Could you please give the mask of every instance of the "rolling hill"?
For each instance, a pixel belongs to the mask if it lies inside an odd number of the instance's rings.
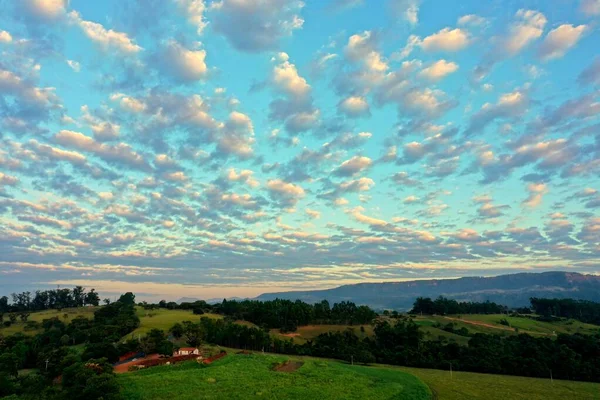
[[[404,282],[366,283],[347,285],[325,290],[266,293],[255,298],[263,301],[277,298],[294,300],[298,299],[311,303],[325,299],[332,303],[343,301],[352,301],[358,304],[365,304],[377,309],[409,310],[415,299],[420,296],[433,298],[443,296],[461,301],[491,301],[513,307],[529,305],[529,297],[586,299],[584,300],[600,301],[600,276],[558,271],[539,273],[522,273],[503,275],[492,277],[467,277],[455,279],[410,281]]]

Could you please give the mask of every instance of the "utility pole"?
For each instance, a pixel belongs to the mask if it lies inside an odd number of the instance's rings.
[[[452,363],[450,361],[449,365],[450,363],[450,374],[452,380],[453,378]]]
[[[45,369],[47,372],[49,361],[49,359],[45,360]]]
[[[351,355],[351,365],[353,365],[353,355]]]

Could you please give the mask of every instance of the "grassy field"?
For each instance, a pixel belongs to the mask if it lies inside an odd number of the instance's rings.
[[[169,310],[165,309],[149,310],[145,310],[141,307],[136,307],[137,314],[140,319],[140,326],[130,334],[128,336],[144,335],[152,329],[160,329],[166,332],[176,323],[188,320],[191,321],[198,322],[201,317],[216,318],[223,318],[219,315],[213,314],[194,315],[191,310]]]
[[[524,317],[512,317],[500,314],[485,315],[417,316],[414,321],[426,330],[430,330],[434,336],[437,330],[452,335],[452,334],[431,326],[436,323],[443,325],[450,323],[455,323],[457,328],[465,327],[471,333],[481,333],[501,335],[513,335],[519,333],[526,333],[535,336],[553,336],[560,333],[571,334],[577,333],[590,334],[600,332],[600,326],[587,324],[574,320],[565,320],[553,322],[543,322]],[[500,325],[500,319],[505,319],[509,322],[510,326]]]
[[[291,372],[280,372],[271,370],[273,365],[287,360],[286,356],[256,354],[258,355],[231,355],[208,366],[201,366],[194,362],[171,366],[157,367],[133,373],[122,374],[118,377],[124,398],[130,400],[175,398],[184,400],[189,399],[323,399],[405,399],[410,400],[431,399],[431,392],[423,382],[409,374],[387,368],[353,366],[333,361],[304,358],[304,364],[298,370]]]
[[[451,379],[449,371],[397,367],[391,367],[415,375],[428,385],[436,397],[441,400],[469,400],[473,399],[498,400],[562,400],[566,399],[581,400],[600,399],[600,384],[581,382],[532,378],[463,372],[453,372]]]
[[[342,331],[349,329],[353,330],[356,335],[362,338],[373,335],[373,326],[369,325],[363,325],[364,332],[361,331],[361,325],[356,325],[352,326],[348,325],[309,325],[298,327],[296,332],[284,334],[280,333],[278,329],[272,329],[270,333],[272,337],[276,337],[280,339],[287,340],[293,338],[295,343],[302,344],[311,339],[315,338],[321,334],[329,332]]]
[[[430,398],[444,400],[468,400],[475,399],[498,400],[557,400],[570,399],[585,400],[600,399],[600,384],[473,373],[454,371],[451,378],[449,371],[423,369],[376,365],[371,367],[353,366],[336,361],[319,359],[311,357],[286,356],[258,353],[250,356],[232,355],[203,369],[194,362],[175,366],[159,367],[118,376],[126,399],[144,399],[174,398],[189,399],[195,398],[218,399],[222,398],[233,399],[257,398],[272,399],[307,399],[311,398],[328,399],[411,399]],[[287,359],[305,361],[304,365],[294,373],[273,372],[270,368],[273,364]],[[418,390],[410,376],[398,373],[406,373],[416,377],[426,384],[432,393],[431,398],[422,388]],[[397,383],[402,386],[402,392],[394,392]],[[236,349],[227,349],[230,353],[236,353]]]
[[[35,321],[40,323],[45,319],[57,317],[66,323],[77,317],[93,318],[93,314],[97,307],[82,307],[80,308],[64,309],[60,311],[54,310],[39,311],[30,314],[28,321]],[[9,327],[0,327],[0,334],[7,336],[16,333],[21,332],[25,334],[32,335],[40,332],[42,330],[32,330],[26,331],[24,330],[25,324],[18,319],[17,322]],[[8,320],[8,316],[5,314],[5,320]],[[63,318],[67,313],[67,319]]]

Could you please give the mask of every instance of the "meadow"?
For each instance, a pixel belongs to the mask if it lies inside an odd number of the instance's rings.
[[[425,399],[458,400],[482,399],[491,400],[553,400],[572,399],[585,400],[600,399],[600,385],[591,383],[461,372],[399,367],[378,365],[368,366],[351,365],[337,361],[307,357],[266,354],[238,355],[236,349],[227,349],[231,355],[204,368],[195,362],[160,367],[119,375],[119,380],[125,399],[196,398],[217,399],[221,398],[236,399],[277,399],[281,398],[298,399]],[[289,373],[272,371],[272,365],[287,360],[300,360],[305,364],[296,371]]]
[[[460,336],[432,326],[437,323],[444,325],[451,323],[455,323],[455,328],[459,329],[463,327],[473,334],[478,333],[492,334],[504,336],[525,333],[538,337],[543,336],[552,337],[562,333],[567,334],[573,334],[577,333],[586,334],[592,334],[600,332],[600,326],[583,323],[579,321],[570,319],[566,319],[558,321],[548,322],[538,321],[531,318],[507,316],[503,314],[470,314],[472,315],[426,316],[421,316],[417,315],[414,320],[425,332],[429,332],[434,339],[439,335],[453,339],[462,344],[467,344],[460,341],[465,341]],[[499,322],[504,318],[509,324],[509,326],[504,325]]]
[[[271,329],[270,332],[271,336],[284,340],[293,339],[296,344],[302,344],[310,340],[315,338],[321,334],[329,332],[342,332],[348,329],[352,330],[359,338],[369,337],[373,335],[373,326],[369,325],[309,325],[297,327],[297,331],[289,333],[282,333],[277,329]]]
[[[67,308],[60,310],[49,310],[33,312],[29,315],[28,320],[42,323],[44,319],[48,319],[57,317],[66,323],[77,317],[92,318],[97,307],[79,307],[77,308]],[[34,335],[43,331],[42,329],[32,330],[24,330],[26,324],[19,319],[9,327],[0,327],[0,334],[7,336],[20,332],[29,335]],[[5,321],[8,320],[8,315],[4,316]]]
[[[292,372],[274,371],[272,366],[290,359],[286,356],[254,354],[250,355],[234,354],[207,366],[202,366],[193,361],[179,365],[163,366],[119,375],[118,379],[122,389],[123,398],[132,400],[176,398],[181,399],[314,399],[396,399],[419,400],[432,398],[429,388],[415,376],[396,370],[380,367],[353,366],[335,361],[304,358],[302,367]]]

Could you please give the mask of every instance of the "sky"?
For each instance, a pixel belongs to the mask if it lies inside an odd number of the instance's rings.
[[[244,297],[274,291],[333,287],[351,283],[494,275],[525,271],[565,270],[599,274],[600,270],[600,0],[501,0],[446,2],[434,0],[104,0],[0,0],[0,295],[17,291],[83,285],[107,296],[130,290],[147,299]]]

